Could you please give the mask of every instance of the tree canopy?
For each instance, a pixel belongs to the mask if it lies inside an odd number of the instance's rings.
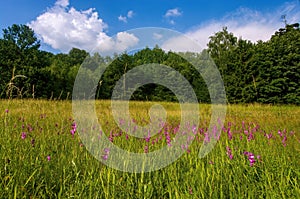
[[[300,33],[299,24],[288,24],[274,33],[268,41],[259,41],[255,43],[237,37],[225,27],[220,31],[211,36],[207,48],[201,53],[184,52],[186,53],[165,52],[157,46],[151,49],[145,48],[133,54],[124,53],[113,57],[104,57],[97,53],[91,54],[81,49],[74,48],[67,53],[55,54],[40,50],[40,43],[32,29],[25,25],[14,25],[3,30],[3,36],[0,40],[0,98],[12,98],[16,97],[23,98],[66,99],[71,99],[75,79],[80,67],[84,67],[84,71],[93,80],[97,79],[97,74],[104,73],[98,81],[98,86],[95,91],[98,99],[110,99],[116,83],[124,74],[135,67],[140,65],[154,63],[169,66],[185,77],[193,88],[199,102],[210,103],[212,97],[208,91],[208,86],[203,77],[192,64],[197,63],[201,65],[207,53],[211,57],[218,68],[223,79],[228,103],[250,103],[295,104],[300,105]],[[176,96],[166,87],[154,84],[150,84],[139,87],[130,98],[134,100],[156,100],[177,101]],[[173,74],[167,74],[166,78],[178,78]],[[106,63],[110,63],[108,68]],[[126,84],[123,89],[126,90]]]

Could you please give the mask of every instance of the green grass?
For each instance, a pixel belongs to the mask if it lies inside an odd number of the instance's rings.
[[[72,115],[72,102],[66,101],[2,100],[0,106],[0,198],[147,198],[300,198],[300,107],[294,106],[246,105],[228,105],[225,127],[220,139],[211,153],[200,160],[198,153],[203,141],[204,137],[200,130],[207,128],[210,117],[210,105],[200,105],[200,115],[201,119],[198,132],[194,141],[185,153],[176,161],[163,169],[146,173],[127,173],[110,168],[93,157],[82,144],[77,132],[73,137],[70,132],[73,120]],[[130,136],[127,141],[125,131],[114,137],[114,144],[131,151],[144,152],[144,146],[149,145],[149,151],[156,150],[167,144],[162,131],[148,142]],[[110,101],[97,101],[96,106],[98,117],[107,135],[121,132],[113,118],[110,109]],[[131,116],[140,124],[146,124],[149,120],[148,111],[153,103],[147,102],[131,102],[130,107]],[[160,103],[167,109],[168,114],[166,126],[171,132],[180,122],[180,113],[178,104],[164,102]],[[256,161],[251,167],[248,157],[244,155],[245,151],[253,153]],[[254,138],[248,141],[244,130],[252,132]],[[234,138],[229,139],[226,130],[229,126]],[[152,141],[161,135],[162,139],[152,145]],[[229,158],[226,147],[230,148],[233,158]],[[26,133],[26,139],[21,138],[22,131]],[[267,135],[272,134],[272,138],[268,140]],[[280,129],[282,136],[277,133]],[[286,141],[282,141],[286,135]],[[47,156],[51,157],[49,162]]]

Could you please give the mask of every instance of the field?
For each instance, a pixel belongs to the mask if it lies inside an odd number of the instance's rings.
[[[145,173],[132,173],[119,171],[107,166],[92,156],[82,142],[79,135],[80,127],[77,127],[72,114],[72,103],[68,101],[10,100],[1,100],[0,108],[0,198],[300,198],[300,106],[276,106],[255,104],[243,105],[228,105],[226,119],[220,138],[211,152],[202,159],[197,156],[206,134],[210,117],[210,105],[200,104],[200,124],[193,132],[196,137],[189,147],[181,147],[185,152],[180,158],[168,166],[159,170]],[[178,104],[162,102],[168,114],[162,131],[155,136],[143,139],[139,139],[129,135],[119,129],[111,114],[110,101],[96,101],[96,108],[99,120],[103,126],[103,131],[113,143],[129,151],[141,153],[147,153],[172,144],[171,140],[176,135],[181,113]],[[149,122],[148,109],[154,104],[150,102],[130,102],[130,114],[137,124],[144,125]],[[107,150],[102,159],[107,159],[110,154]]]

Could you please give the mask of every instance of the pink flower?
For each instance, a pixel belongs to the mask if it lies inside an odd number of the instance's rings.
[[[27,135],[26,136],[26,132],[22,132],[21,134],[21,138],[24,140],[25,139]]]
[[[48,161],[52,160],[51,159],[50,155],[48,155],[47,158]]]
[[[189,188],[189,194],[193,194],[192,188]]]
[[[230,131],[230,126],[227,131],[228,136],[229,140],[232,140],[233,135],[232,134],[231,129]]]
[[[8,113],[10,111],[7,109],[6,108],[5,113]]]
[[[250,152],[245,151],[244,154],[245,155],[247,156],[250,163],[251,168],[252,167],[256,161],[255,158],[254,154]],[[259,159],[260,157],[261,156],[256,157]]]
[[[232,151],[231,150],[229,146],[226,147],[227,152],[228,153],[226,153],[231,160],[233,159]]]
[[[105,160],[107,160],[110,152],[110,149],[108,148],[104,148],[104,154],[102,155],[102,159]]]
[[[286,146],[286,142],[287,138],[285,135],[282,141],[283,146],[285,147]]]
[[[144,153],[148,153],[148,146],[147,144],[144,148]]]
[[[36,146],[35,145],[35,139],[32,139],[31,142],[32,147]]]

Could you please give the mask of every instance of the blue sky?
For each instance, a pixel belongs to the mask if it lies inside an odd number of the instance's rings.
[[[2,29],[15,24],[26,24],[33,28],[41,41],[43,49],[55,52],[67,52],[73,47],[77,47],[89,51],[94,47],[95,43],[100,43],[108,49],[113,44],[103,42],[109,40],[115,35],[119,35],[124,44],[132,45],[128,41],[137,42],[133,35],[123,33],[125,31],[136,28],[149,27],[157,27],[166,28],[178,31],[197,41],[200,45],[205,46],[208,41],[208,37],[221,30],[223,26],[227,26],[229,30],[239,37],[250,40],[254,42],[258,40],[267,40],[275,31],[284,26],[280,16],[286,15],[286,19],[290,23],[300,22],[300,0],[295,0],[281,1],[277,0],[269,1],[229,0],[225,1],[209,0],[94,0],[11,0],[1,2],[0,13],[0,28]],[[122,50],[127,49],[124,45]]]

